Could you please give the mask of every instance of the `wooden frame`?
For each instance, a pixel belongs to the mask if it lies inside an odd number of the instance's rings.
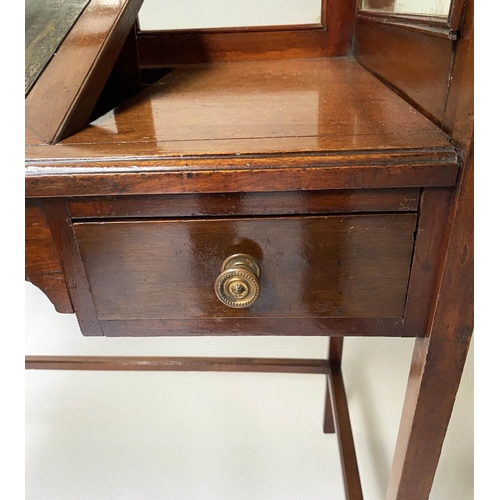
[[[322,22],[318,25],[278,26],[160,31],[139,31],[138,36],[139,55],[141,67],[148,68],[190,63],[281,58],[298,58],[340,56],[347,55],[350,48],[355,7],[355,0],[323,0],[322,9]]]
[[[440,45],[437,40],[445,40],[432,30],[416,32],[409,26],[384,25],[381,19],[367,21],[362,13],[358,14],[356,30],[356,58],[366,67],[448,132],[458,149],[461,160],[461,167],[457,187],[453,192],[443,240],[440,246],[441,261],[425,336],[416,340],[386,500],[425,499],[429,496],[448,424],[464,366],[473,329],[473,166],[474,160],[473,107],[473,38],[474,0],[453,0],[446,25],[450,30],[458,30],[457,40]],[[419,66],[429,55],[429,46],[434,51],[431,60],[438,56],[448,64],[440,65]],[[444,83],[445,92],[433,97],[419,90],[433,88]],[[416,72],[407,71],[411,64],[420,68],[419,78],[415,79]],[[424,45],[428,51],[424,56],[421,49]]]
[[[339,444],[346,496],[350,500],[361,500],[363,497],[341,367],[343,337],[330,337],[330,351],[327,359],[278,359],[159,357],[110,357],[88,356],[26,356],[25,369],[121,371],[194,371],[281,373],[302,373],[326,375],[327,383],[324,423],[324,433],[336,432]],[[443,245],[447,245],[445,221],[449,215],[450,188],[432,188],[424,191],[420,198],[420,212],[425,211],[424,216],[420,216],[418,245],[415,250],[411,281],[415,281],[419,287],[411,290],[415,298],[424,295],[429,299],[438,279],[438,254]],[[57,247],[71,248],[73,236],[66,221],[71,219],[71,211],[63,218],[56,205],[67,205],[63,200],[43,202],[52,222],[52,229]],[[406,319],[410,335],[421,329],[422,325],[415,325],[415,320],[430,315],[431,301],[411,300],[407,302]],[[65,252],[67,262],[63,262],[72,283],[82,283],[82,278],[75,278],[74,273],[85,272],[80,264],[69,257],[76,252]],[[74,304],[90,308],[92,300],[87,289],[71,289]],[[387,326],[377,319],[376,323],[361,326],[356,330],[381,336],[389,333]],[[67,208],[78,214],[79,201],[74,199]],[[396,475],[400,461],[407,455],[404,450],[397,453],[402,457],[395,460]],[[417,340],[417,349],[427,345],[426,337]],[[390,497],[400,499],[427,498],[423,496],[414,497],[402,495]],[[453,360],[458,367],[449,377],[454,378],[460,371],[459,361]],[[310,331],[311,327],[304,328],[299,324],[298,335]],[[336,324],[337,335],[347,335],[350,333],[340,330]],[[431,273],[426,265],[428,261],[435,263]],[[412,419],[405,416],[402,425],[407,425]],[[88,331],[89,325],[81,325],[83,332]],[[423,250],[429,251],[424,255],[420,255]],[[410,481],[418,481],[414,476]],[[295,333],[291,329],[287,334]],[[460,347],[466,349],[466,343]],[[432,217],[437,212],[438,218]],[[419,439],[426,438],[419,434]],[[438,376],[431,372],[432,377]]]
[[[54,144],[76,131],[87,123],[125,43],[133,27],[143,0],[128,0],[114,4],[101,0],[92,0],[59,47],[57,52],[38,79],[36,84],[29,93],[25,101],[25,118],[28,142],[39,144]],[[96,25],[100,29],[95,33]],[[59,82],[55,87],[54,81]]]
[[[431,34],[434,36],[456,40],[457,36],[456,30],[452,29],[449,23],[446,19],[432,16],[422,15],[418,15],[400,14],[367,10],[360,10],[356,15],[357,19],[385,25],[405,28],[414,31]]]
[[[453,59],[454,42],[434,29],[415,29],[415,25],[386,22],[385,16],[374,16],[361,13],[356,16],[356,39],[354,54],[360,64],[377,76],[388,86],[435,123],[441,125],[448,94],[450,72]]]
[[[105,371],[182,371],[203,372],[208,371],[225,372],[284,373],[329,374],[329,365],[327,360],[317,359],[282,359],[260,358],[223,358],[189,357],[120,357],[112,356],[108,357],[96,356],[25,356],[25,369]]]
[[[322,0],[322,23],[305,25],[196,29],[174,30],[154,30],[142,31],[138,25],[139,36],[138,41],[142,67],[147,68],[178,64],[230,60],[247,60],[252,59],[321,57],[346,55],[350,48],[356,1]],[[432,34],[452,40],[456,40],[462,16],[465,0],[453,0],[447,19],[431,16],[398,14],[359,9],[356,17],[388,25],[404,27],[413,30]],[[336,31],[340,25],[345,28],[341,31]]]
[[[455,0],[445,23],[407,16],[390,16],[359,13],[356,18],[357,26],[356,57],[366,67],[450,134],[459,157],[457,165],[454,150],[441,151],[444,177],[423,183],[419,175],[412,176],[396,162],[386,166],[385,176],[374,181],[371,176],[376,167],[372,164],[344,167],[365,174],[363,188],[386,188],[391,181],[394,187],[407,188],[412,186],[422,188],[421,204],[440,212],[436,221],[422,216],[418,228],[427,232],[425,245],[416,245],[411,279],[422,287],[411,289],[413,294],[427,296],[420,302],[407,302],[408,332],[416,332],[410,321],[420,315],[428,319],[425,330],[418,332],[387,496],[387,500],[422,500],[428,498],[469,346],[473,321],[473,163],[474,151],[473,126],[473,0]],[[324,426],[325,432],[338,431],[348,499],[361,499],[362,495],[340,366],[342,349],[342,340],[331,338],[329,360],[257,360],[182,358],[95,358],[26,357],[26,369],[70,369],[222,371],[283,371],[287,373],[319,373],[328,376]],[[122,170],[106,171],[106,164],[93,176],[92,165],[73,171],[44,164],[43,157],[31,169],[47,169],[47,175],[39,180],[27,177],[28,197],[51,197],[132,194],[132,182],[103,193],[102,182],[105,175],[118,175],[128,181]],[[70,216],[64,199],[43,201],[46,219],[40,217],[45,230],[49,225],[57,255],[76,246],[69,222]],[[89,290],[76,287],[86,283],[83,266],[66,255],[64,262],[52,261],[54,273],[60,276],[62,267],[69,278],[68,285],[70,295],[89,308]],[[274,175],[272,167],[284,162],[276,155],[265,167],[256,169],[260,176],[256,187],[255,176],[237,187],[257,192],[285,187]],[[327,28],[299,29],[295,31],[314,33],[322,41],[319,54],[338,55],[348,47],[351,24],[347,23],[342,36],[332,42]],[[28,127],[27,136],[31,144],[56,141],[62,130],[72,130],[66,118],[85,115],[77,105],[78,114],[66,106],[63,115],[64,126],[49,135]],[[205,54],[211,60],[228,60],[239,57],[237,50],[217,41],[217,33],[200,34],[202,42],[211,39],[213,44]],[[145,179],[141,193],[183,193],[185,188],[180,178],[183,173],[174,169],[170,178],[179,183],[161,187]],[[316,54],[307,43],[279,52],[280,57],[307,57]],[[317,179],[317,184],[306,184],[307,189],[346,189],[346,178],[330,179],[331,185],[325,186],[322,178]],[[260,42],[245,54],[246,59],[276,57],[277,52],[266,52]],[[427,267],[415,265],[428,259],[434,263],[430,278],[422,279]],[[238,44],[254,38],[250,32],[231,34]],[[432,65],[423,64],[422,45],[432,51]],[[197,175],[211,175],[214,170],[209,159],[199,171]],[[62,310],[72,308],[62,290],[58,303]],[[322,168],[317,158],[304,158],[304,166]],[[49,176],[60,176],[59,183],[48,192]],[[291,180],[286,189],[304,189],[304,183]],[[346,19],[352,19],[351,1],[342,11]],[[289,33],[275,38],[284,41],[291,32],[284,29],[269,33]],[[342,163],[342,159],[322,156],[323,161]],[[236,171],[240,166],[237,161],[230,166]],[[416,66],[416,72],[407,71],[411,65]],[[54,250],[49,246],[43,250],[50,254]],[[446,63],[437,65],[435,56]],[[187,57],[199,57],[192,50]],[[87,317],[97,316],[91,309]],[[124,30],[124,41],[130,31]],[[431,93],[421,91],[426,88],[432,89]],[[290,174],[299,173],[290,167]],[[168,174],[161,172],[161,181]]]
[[[357,17],[363,17],[377,19],[382,23],[387,24],[403,26],[409,29],[413,29],[417,31],[426,31],[441,36],[445,36],[453,40],[457,40],[457,33],[461,24],[465,5],[468,0],[450,0],[450,9],[447,17],[419,14],[414,14],[396,13],[383,10],[371,9],[362,9],[363,0],[358,0]],[[394,6],[395,0],[392,1]]]
[[[450,87],[449,85],[459,33],[467,0],[451,0],[450,10],[447,18],[434,16],[397,14],[372,10],[359,9],[356,14],[355,27],[355,42],[354,51],[356,59],[367,69],[371,71],[392,89],[438,125],[442,126]]]

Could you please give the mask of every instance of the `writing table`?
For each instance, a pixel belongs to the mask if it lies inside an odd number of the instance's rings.
[[[315,57],[234,57],[219,61],[171,64],[153,85],[140,83],[141,37],[137,53],[135,20],[141,1],[90,1],[26,97],[26,277],[45,292],[60,313],[75,313],[84,336],[242,335],[318,335],[331,337],[329,357],[325,360],[180,358],[27,357],[25,367],[46,369],[244,371],[320,373],[328,378],[324,431],[338,433],[348,499],[363,498],[340,365],[344,336],[416,337],[415,349],[387,499],[427,499],[471,336],[472,270],[471,178],[472,138],[467,131],[471,121],[467,107],[469,62],[464,41],[453,47],[458,74],[448,94],[441,122],[419,102],[373,75],[373,56],[363,48],[370,31],[363,31],[366,15],[343,6],[341,18],[352,27],[357,21],[356,57],[339,51],[351,37],[349,28],[339,40],[327,36],[335,49]],[[155,67],[144,65],[143,76]]]

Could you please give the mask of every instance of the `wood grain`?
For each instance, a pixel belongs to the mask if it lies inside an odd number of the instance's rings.
[[[407,300],[405,308],[404,331],[403,336],[424,336],[427,328],[425,318],[429,318],[431,312],[440,263],[442,245],[445,234],[446,221],[449,216],[450,201],[452,194],[452,189],[424,189],[420,201],[419,218],[417,227],[416,240],[412,262]]]
[[[453,139],[465,149],[473,133],[474,117],[474,40],[473,32],[474,26],[474,2],[469,0],[467,8],[470,13],[465,17],[463,25],[460,30],[460,41],[457,47],[453,67],[453,77],[450,82],[450,89],[443,122],[443,127],[453,138]],[[461,0],[457,0],[455,3],[459,4]]]
[[[139,92],[142,88],[141,75],[139,64],[136,39],[136,30],[135,25],[133,25],[113,66],[105,85],[102,90],[89,118],[89,122],[93,121],[133,96]]]
[[[406,165],[375,165],[356,167],[307,167],[259,168],[251,169],[237,168],[216,170],[212,168],[184,171],[175,169],[140,173],[131,166],[125,168],[125,172],[78,172],[76,168],[61,172],[49,172],[57,168],[48,167],[41,172],[35,168],[26,176],[25,182],[27,197],[97,196],[144,194],[225,193],[273,192],[281,190],[294,191],[394,188],[454,186],[459,168],[454,159],[448,163],[410,166]]]
[[[41,145],[45,145],[44,141],[34,132],[32,131],[26,126],[25,129],[25,146],[27,147]]]
[[[43,207],[46,214],[52,237],[56,250],[60,258],[65,278],[68,284],[68,289],[73,307],[78,319],[80,329],[84,335],[103,335],[98,319],[90,291],[86,275],[72,230],[71,221],[65,201],[60,199],[43,200]]]
[[[357,4],[357,0],[323,0],[323,4],[325,8],[325,19],[324,24],[327,31],[327,44],[328,50],[325,55],[337,57],[342,56],[346,56],[350,54],[352,50],[353,35],[354,29],[354,21]]]
[[[467,53],[473,49],[473,1],[466,3],[463,26],[466,36],[458,41],[457,53],[460,57],[454,67],[452,74],[457,100],[451,105],[450,128],[455,133],[453,137],[462,148],[463,165],[458,185],[454,193],[441,252],[442,259],[426,336],[416,340],[410,373],[386,500],[418,500],[428,498],[465,363],[473,328],[474,268],[474,164],[473,101],[470,97],[473,71],[473,56]],[[456,109],[457,102],[461,102],[463,107]]]
[[[390,11],[385,9],[380,11],[370,10],[362,10],[357,13],[357,19],[366,22],[371,22],[377,24],[402,28],[406,30],[413,31],[433,36],[437,36],[443,38],[451,40],[456,40],[456,34],[454,30],[450,28],[449,24],[446,18],[437,16],[417,14],[407,14]]]
[[[27,200],[25,208],[25,279],[41,289],[53,304],[57,311],[61,313],[72,313],[73,309],[67,288],[62,268],[44,211],[39,202],[35,200]]]
[[[328,379],[327,383],[325,399],[325,405],[323,425],[323,432],[326,434],[334,434],[336,429],[335,426],[332,403],[331,399],[330,392],[328,385]]]
[[[450,185],[456,182],[457,162],[455,149],[445,134],[355,62],[348,59],[321,59],[298,61],[268,61],[222,64],[195,65],[176,69],[137,97],[94,122],[83,130],[55,146],[27,146],[26,196],[64,196],[171,193],[332,189]]]
[[[112,336],[231,335],[417,336],[387,496],[387,500],[423,500],[428,498],[472,333],[473,266],[473,1],[466,2],[465,23],[459,26],[461,0],[455,0],[448,28],[461,30],[457,43],[444,38],[446,27],[434,25],[424,30],[372,15],[358,15],[355,55],[368,71],[351,58],[213,63],[176,68],[153,86],[56,145],[39,144],[58,140],[85,123],[97,96],[132,25],[127,12],[115,24],[104,14],[100,20],[116,38],[94,37],[80,52],[84,70],[73,59],[37,89],[39,106],[27,99],[26,197],[41,198],[45,222],[35,231],[28,222],[34,243],[28,244],[29,266],[56,269],[59,257],[83,334]],[[27,358],[27,367],[54,369],[159,369],[323,373],[330,371],[324,430],[338,433],[348,498],[363,498],[340,366],[341,340],[332,339],[328,361],[185,359]],[[227,310],[216,300],[212,286],[223,258],[237,250],[252,253],[263,263],[263,295],[250,310]],[[286,55],[279,43],[266,54],[297,57],[348,48],[353,3],[344,1],[341,11],[326,10],[329,29],[281,30],[280,38],[293,44]],[[275,35],[259,35],[260,41],[244,32],[233,35],[232,48],[214,34],[212,52],[225,57],[260,59]],[[79,89],[63,90],[59,107],[59,83],[64,89],[77,75],[83,83]],[[153,65],[161,66],[171,45],[153,54]],[[191,57],[200,42],[193,37],[183,57]],[[401,190],[413,193],[409,205],[401,204]],[[423,190],[418,214],[414,213],[418,189]],[[42,220],[34,209],[26,220]],[[358,214],[358,210],[395,213]],[[351,210],[354,214],[326,215]],[[50,295],[52,284],[43,282]]]
[[[277,218],[191,220],[177,221],[81,222],[73,225],[80,252],[100,320],[181,319],[266,317],[297,318],[339,318],[402,317],[405,302],[416,218],[414,214],[323,216]],[[260,298],[249,309],[231,309],[217,299],[213,289],[222,263],[226,257],[236,253],[248,253],[260,261],[262,269]]]
[[[326,56],[329,51],[327,43],[327,30],[321,26],[311,26],[307,28],[296,28],[292,27],[269,30],[255,29],[241,29],[229,30],[225,29],[140,32],[138,38],[139,55],[141,66],[148,68],[155,67],[167,67],[172,65],[211,62],[253,60],[291,59]]]
[[[355,56],[362,65],[377,75],[402,95],[421,111],[438,123],[442,121],[446,102],[452,57],[453,44],[451,40],[432,33],[421,33],[405,27],[392,26],[363,17],[358,17],[356,27],[356,35]]]
[[[303,318],[253,318],[224,318],[189,320],[167,320],[162,319],[144,320],[101,320],[101,326],[105,336],[114,337],[143,337],[166,336],[261,336],[265,335],[286,336],[341,336],[400,337],[402,332],[402,318]]]
[[[473,327],[473,182],[472,157],[468,156],[465,172],[455,199],[452,218],[449,224],[450,233],[445,263],[441,270],[439,286],[430,320],[427,336],[416,340],[408,384],[386,500],[415,500],[425,499],[429,496],[466,358]]]
[[[86,124],[124,43],[134,23],[143,0],[92,0],[67,36],[27,97],[25,103],[26,126],[46,143],[54,143],[74,132]]]
[[[448,19],[448,23],[453,30],[462,30],[463,26],[462,23],[464,15],[464,9],[466,4],[468,0],[451,0],[450,9]],[[462,38],[462,31],[460,35],[461,40]],[[470,19],[470,16],[467,17]],[[473,2],[473,0],[470,1]]]
[[[417,211],[420,193],[420,189],[392,190],[351,190],[250,193],[201,194],[142,196],[133,197],[129,196],[78,198],[67,201],[72,219],[149,218],[165,217],[172,218],[176,217],[258,215],[262,216],[275,215],[322,214],[364,212],[408,212]]]
[[[26,356],[25,363],[25,369],[66,370],[130,371],[180,371],[215,372],[298,373],[323,374],[329,371],[328,363],[324,360],[316,359],[285,359],[263,358],[221,358],[199,357],[134,357],[68,356]]]
[[[183,66],[175,69],[141,94],[111,113],[97,120],[74,136],[65,140],[64,144],[93,144],[133,142],[156,143],[232,140],[238,149],[227,153],[242,153],[240,143],[248,139],[318,137],[321,130],[321,140],[331,141],[330,150],[336,150],[334,138],[347,136],[362,141],[363,135],[376,135],[382,138],[391,135],[400,136],[400,147],[405,148],[405,135],[432,132],[439,134],[439,129],[410,107],[354,61],[347,59],[315,59],[317,60],[263,61],[226,64],[218,63]],[[328,106],[319,106],[318,97],[327,101]],[[443,146],[442,141],[426,147]],[[356,149],[364,148],[361,142]],[[447,137],[441,133],[441,140]]]
[[[330,398],[333,402],[334,412],[341,459],[346,497],[349,500],[363,500],[363,496],[352,431],[348,409],[347,398],[343,381],[342,373],[339,367],[331,367],[331,373],[329,377]]]
[[[138,39],[141,65],[145,67],[165,67],[170,65],[199,63],[206,62],[263,60],[339,56],[346,56],[350,48],[355,7],[355,0],[324,0],[322,22],[318,25],[251,27],[157,31],[144,31],[139,33]]]
[[[437,164],[456,161],[455,150],[450,144],[449,137],[436,129],[415,134],[402,130],[383,138],[375,134],[367,134],[357,139],[349,135],[323,138],[306,137],[245,138],[237,142],[231,138],[190,141],[189,139],[171,142],[167,144],[154,142],[135,142],[91,144],[67,144],[63,142],[54,146],[28,144],[26,148],[28,171],[31,175],[31,165],[39,167],[35,172],[43,173],[43,168],[51,161],[54,173],[60,173],[68,167],[67,174],[91,171],[97,167],[111,171],[115,168],[126,169],[129,165],[145,169],[173,166],[181,168],[185,166],[204,165],[221,168],[241,163],[251,165],[265,161],[270,166],[279,165],[283,167],[300,163],[304,166],[333,165],[348,165],[395,164]],[[331,131],[328,124],[322,125]],[[237,146],[241,151],[235,152]]]
[[[340,370],[343,347],[343,337],[331,337],[329,341],[328,357],[328,361],[330,368]],[[326,392],[325,401],[324,423],[323,425],[324,433],[334,433],[335,429],[333,403],[330,393],[329,381],[327,376]]]

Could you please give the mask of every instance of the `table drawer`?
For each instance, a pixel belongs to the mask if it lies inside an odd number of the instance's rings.
[[[176,320],[228,318],[386,318],[403,317],[416,223],[416,213],[284,217],[278,218],[242,218],[175,220],[128,220],[89,222],[75,222],[73,227],[99,320]],[[236,309],[221,302],[213,289],[223,262],[228,256],[239,253],[249,254],[260,263],[260,297],[249,307]]]

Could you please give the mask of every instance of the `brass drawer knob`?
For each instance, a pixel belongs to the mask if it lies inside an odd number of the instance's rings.
[[[233,308],[246,308],[251,306],[258,299],[260,292],[260,286],[259,279],[261,270],[257,260],[246,254],[235,254],[225,259],[221,267],[221,273],[217,278],[215,285],[215,292],[220,301],[226,305]]]

